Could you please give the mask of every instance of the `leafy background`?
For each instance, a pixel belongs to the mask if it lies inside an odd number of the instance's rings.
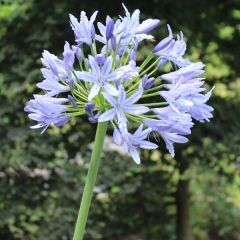
[[[150,0],[146,1],[133,0],[125,2],[130,10],[141,9],[143,19],[149,17],[161,19],[161,26],[154,32],[157,40],[167,35],[166,22],[172,26],[175,32],[182,30],[188,43],[187,56],[194,61],[202,60],[206,65],[206,75],[208,88],[215,85],[214,95],[210,102],[215,108],[213,121],[202,125],[196,124],[188,144],[177,147],[176,159],[172,159],[160,142],[160,150],[142,153],[142,164],[137,166],[128,158],[122,155],[118,148],[111,144],[111,138],[107,138],[108,143],[104,153],[87,227],[86,239],[129,240],[240,240],[240,234],[240,106],[240,4],[239,0],[214,0],[210,1],[184,0]],[[71,0],[66,1],[28,0],[0,0],[0,189],[0,240],[66,240],[71,239],[86,173],[96,126],[89,124],[85,118],[72,119],[70,123],[62,128],[50,128],[43,136],[37,131],[29,130],[30,122],[22,109],[33,93],[38,93],[36,82],[41,81],[40,66],[40,58],[43,48],[60,55],[65,40],[74,43],[74,38],[69,26],[68,13],[78,14],[82,9],[90,14],[97,8],[100,12],[98,20],[104,20],[106,15],[116,16],[123,13],[120,1],[83,1]],[[140,61],[145,57],[149,45],[141,49],[138,59]]]

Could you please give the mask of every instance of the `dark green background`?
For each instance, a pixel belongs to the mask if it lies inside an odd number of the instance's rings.
[[[131,160],[108,148],[104,154],[99,174],[87,228],[86,239],[127,240],[240,240],[240,100],[240,0],[234,0],[174,0],[141,0],[124,1],[131,11],[138,8],[142,11],[142,19],[149,17],[161,19],[161,25],[154,33],[158,41],[167,35],[166,22],[171,25],[175,33],[182,30],[188,43],[187,56],[193,61],[202,60],[206,65],[207,88],[216,85],[210,103],[215,109],[211,123],[201,124],[196,123],[189,143],[176,147],[176,158],[172,159],[165,150],[164,142],[160,142],[160,150],[142,153],[142,163],[139,167]],[[82,9],[91,14],[96,8],[100,11],[98,21],[104,20],[107,14],[114,16],[124,13],[120,1],[72,0],[65,1],[31,0],[0,1],[0,240],[71,240],[91,150],[89,143],[93,142],[96,126],[91,124],[84,118],[75,118],[67,125],[59,129],[50,127],[42,136],[39,131],[29,129],[30,122],[23,110],[24,106],[34,93],[40,93],[35,84],[42,79],[40,72],[40,59],[42,50],[47,49],[56,54],[61,54],[65,39],[74,44],[74,37],[69,25],[68,13],[78,15]],[[146,47],[141,49],[138,59],[143,59],[148,49]]]

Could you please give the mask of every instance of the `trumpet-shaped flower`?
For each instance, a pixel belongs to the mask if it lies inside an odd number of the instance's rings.
[[[98,12],[96,10],[93,14],[89,21],[88,19],[85,12],[83,10],[80,15],[80,23],[77,18],[71,14],[69,15],[70,17],[70,23],[71,27],[74,32],[75,36],[75,39],[78,45],[80,46],[85,43],[86,44],[90,46],[92,45],[92,42],[95,37],[95,33],[94,22],[96,18]]]
[[[185,53],[186,49],[186,44],[183,38],[183,34],[181,31],[179,35],[177,35],[177,40],[174,40],[171,28],[169,25],[167,25],[169,34],[169,36],[161,41],[154,49],[153,52],[156,55],[161,57],[161,59],[159,63],[159,67],[160,66],[164,65],[167,61],[170,61],[177,65],[177,66],[182,67],[183,67],[188,65],[192,63],[187,59],[183,59],[182,57]]]
[[[161,75],[161,77],[162,79],[167,81],[172,82],[179,80],[180,78],[184,79],[185,82],[193,82],[192,79],[198,77],[204,73],[203,67],[204,69],[204,64],[200,62],[196,62],[198,63],[193,63],[185,67],[169,73]]]
[[[156,78],[152,77],[148,78],[148,75],[144,75],[143,79],[142,77],[143,87],[145,89],[149,89],[154,85],[155,79]]]
[[[174,143],[184,143],[188,142],[188,139],[185,137],[173,132],[164,131],[160,131],[162,132],[159,132],[161,136],[166,144],[166,146],[170,153],[173,158],[175,155],[174,147]]]
[[[158,147],[158,145],[146,140],[147,136],[151,133],[152,129],[151,128],[143,129],[143,125],[140,125],[138,129],[132,134],[128,132],[122,134],[120,130],[116,129],[115,128],[113,136],[114,138],[114,142],[119,145],[123,145],[125,151],[129,153],[133,159],[137,164],[140,164],[140,157],[139,152],[140,148],[143,149],[149,149],[147,150],[159,148]]]
[[[63,60],[61,60],[54,55],[48,52],[49,51],[44,51],[42,55],[43,55],[42,62],[45,67],[41,69],[44,78],[45,78],[42,82],[37,84],[37,86],[45,91],[47,95],[52,96],[54,96],[64,92],[69,92],[70,88],[67,83],[71,81],[72,77],[72,73],[74,61],[74,51],[71,50],[68,42],[66,42],[64,48],[63,56],[64,56]],[[60,80],[66,83],[64,86],[60,81]]]
[[[122,54],[125,48],[129,45],[133,44],[137,45],[141,41],[145,39],[153,39],[154,36],[146,34],[155,28],[160,24],[160,20],[156,19],[151,19],[145,20],[141,24],[139,18],[140,12],[137,8],[131,15],[125,5],[123,3],[123,7],[126,15],[120,19],[118,19],[113,25],[112,18],[107,17],[106,27],[102,23],[98,23],[98,27],[101,35],[96,35],[96,39],[104,44],[107,44],[110,38],[109,45],[113,50],[115,44],[119,46],[118,54]]]
[[[41,95],[34,95],[34,99],[30,100],[28,104],[25,108],[24,110],[29,113],[28,116],[32,119],[39,122],[40,123],[31,127],[32,128],[40,128],[44,127],[43,131],[41,132],[44,132],[47,127],[51,124],[53,124],[57,126],[61,126],[65,124],[69,119],[69,116],[66,116],[62,114],[67,110],[67,106],[62,105],[62,104],[67,102],[68,100],[64,98],[55,98],[47,96]]]
[[[126,130],[127,124],[127,118],[125,114],[128,113],[126,114],[136,115],[143,114],[149,111],[149,109],[143,105],[135,104],[134,103],[138,101],[141,97],[143,93],[143,91],[142,87],[138,87],[140,88],[128,98],[126,97],[126,93],[123,86],[121,85],[120,84],[119,90],[119,94],[116,99],[108,93],[103,93],[104,98],[105,98],[112,107],[112,108],[101,114],[98,120],[99,122],[103,122],[111,120],[113,120],[116,115],[121,130]]]
[[[112,68],[113,60],[111,56],[107,58],[101,69],[95,58],[91,56],[89,56],[89,64],[91,68],[91,72],[84,71],[78,72],[77,73],[78,78],[81,80],[92,83],[93,85],[90,92],[88,96],[88,100],[91,101],[99,92],[101,88],[103,88],[107,91],[111,93],[113,95],[118,95],[118,90],[109,82],[120,80],[124,73],[122,73],[118,71],[112,71]]]
[[[199,121],[209,120],[212,116],[211,112],[213,111],[213,108],[207,105],[206,104],[211,95],[211,91],[206,94],[206,95],[200,93],[198,93],[203,91],[205,89],[201,88],[195,88],[193,87],[189,84],[185,84],[183,85],[179,85],[175,86],[175,89],[171,89],[168,91],[161,91],[160,94],[171,106],[181,112],[188,113],[195,119]]]
[[[156,19],[150,19],[146,20],[141,23],[140,22],[140,10],[135,10],[132,15],[129,12],[125,5],[123,4],[126,16],[122,18],[122,25],[124,25],[124,33],[123,38],[132,39],[130,38],[135,38],[141,41],[145,39],[151,39],[154,37],[151,35],[146,34],[155,28],[160,24],[160,20]]]
[[[167,148],[172,156],[174,156],[174,150],[173,145],[175,142],[178,143],[183,143],[187,142],[187,138],[180,135],[188,135],[191,133],[191,129],[193,126],[192,118],[189,114],[183,113],[180,112],[170,106],[167,107],[154,109],[154,112],[158,114],[157,115],[159,119],[157,120],[148,119],[143,121],[145,124],[151,128],[161,136],[165,142],[167,146]]]
[[[72,71],[74,62],[74,51],[70,49],[70,46],[68,42],[66,42],[64,47],[64,51],[63,54],[64,58],[65,59],[61,60],[56,56],[45,50],[42,55],[43,56],[41,59],[43,64],[45,68],[43,69],[47,69],[50,71],[47,78],[50,77],[50,73],[52,77],[62,80],[67,80]]]

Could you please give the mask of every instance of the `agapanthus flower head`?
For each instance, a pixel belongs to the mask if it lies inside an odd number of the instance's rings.
[[[91,123],[109,121],[114,129],[113,139],[116,144],[121,145],[136,163],[140,164],[140,149],[157,149],[158,139],[162,139],[170,153],[174,157],[174,143],[187,143],[187,136],[191,134],[191,130],[194,125],[193,120],[201,122],[208,121],[212,116],[213,108],[207,104],[213,90],[205,94],[204,79],[202,75],[204,71],[204,66],[202,62],[193,63],[183,57],[187,48],[181,31],[175,40],[173,36],[172,30],[168,24],[169,35],[157,44],[154,49],[149,52],[149,56],[139,66],[136,60],[139,47],[143,41],[154,38],[148,33],[160,24],[159,19],[150,19],[140,22],[140,11],[136,10],[130,13],[124,4],[125,16],[120,16],[116,21],[108,15],[104,23],[97,22],[97,29],[94,24],[97,16],[97,10],[89,19],[84,11],[80,13],[80,20],[70,14],[70,24],[75,36],[76,44],[72,46],[65,41],[63,56],[59,58],[45,50],[42,59],[43,66],[41,70],[44,80],[36,85],[44,91],[44,95],[34,95],[34,99],[29,101],[25,109],[31,119],[39,122],[31,128],[43,128],[43,132],[50,125],[60,126],[68,122],[71,117],[86,115]],[[166,62],[171,62],[173,67],[171,72],[159,75],[159,71]],[[135,126],[137,130],[133,130]]]

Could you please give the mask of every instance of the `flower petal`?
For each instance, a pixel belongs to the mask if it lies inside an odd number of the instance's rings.
[[[143,114],[149,111],[149,108],[146,107],[141,105],[134,104],[129,106],[124,106],[124,111],[130,114],[136,115]]]
[[[137,27],[137,29],[136,34],[143,33],[147,33],[154,29],[155,28],[160,24],[160,20],[156,19],[148,19],[144,21]]]
[[[99,116],[98,121],[99,122],[105,122],[111,120],[115,117],[116,113],[116,110],[115,109],[111,109],[109,110],[108,110]]]
[[[112,68],[112,66],[113,60],[111,56],[109,57],[108,57],[104,64],[102,68],[102,75],[104,76],[108,75]]]
[[[89,63],[93,71],[93,73],[98,74],[96,75],[100,75],[100,68],[97,63],[93,56],[89,55],[89,59],[88,57],[89,61]]]
[[[84,81],[91,82],[96,82],[97,80],[95,76],[88,72],[84,71],[75,71],[77,78]]]
[[[140,88],[137,92],[133,93],[130,97],[126,99],[125,104],[129,105],[133,104],[139,100],[142,96],[143,94],[143,90],[141,86]]]
[[[117,103],[117,101],[114,97],[107,93],[102,93],[105,99],[113,106],[115,106]]]
[[[140,159],[139,153],[136,148],[132,148],[134,149],[130,149],[130,153],[132,157],[136,164],[140,164],[141,160]]]
[[[151,142],[144,140],[146,141],[141,141],[140,146],[141,148],[146,149],[154,149],[158,148],[158,145],[155,144]]]
[[[99,92],[100,88],[101,88],[99,84],[94,84],[94,86],[92,87],[88,96],[88,100],[91,101]]]
[[[119,92],[115,87],[110,84],[109,85],[108,83],[104,85],[104,89],[108,92],[112,94],[110,95],[116,96],[120,93]]]

